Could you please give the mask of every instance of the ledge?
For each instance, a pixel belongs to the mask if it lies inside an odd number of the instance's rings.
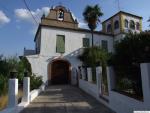
[[[120,91],[113,89],[112,91],[116,92],[123,95],[137,100],[143,102],[144,100],[142,99],[144,98],[133,94],[131,94],[126,92]]]

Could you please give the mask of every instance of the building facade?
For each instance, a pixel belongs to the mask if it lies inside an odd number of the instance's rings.
[[[78,28],[78,20],[74,19],[70,11],[65,8],[66,7],[61,6],[57,6],[54,8],[52,8],[47,16],[43,15],[34,39],[35,45],[35,49],[33,50],[29,50],[25,49],[24,54],[31,64],[32,70],[33,73],[38,76],[42,76],[45,83],[56,84],[61,84],[66,83],[77,84],[78,82],[78,72],[79,68],[82,64],[83,63],[78,60],[78,55],[82,52],[83,48],[91,46],[91,34],[90,30]],[[102,31],[94,31],[94,45],[99,46],[100,46],[105,49],[109,52],[113,52],[114,48],[113,47],[115,41],[120,39],[124,37],[124,34],[129,31],[127,30],[132,30],[132,32],[139,32],[142,30],[142,26],[141,21],[142,17],[123,12],[120,12],[108,19],[102,23],[103,27]]]

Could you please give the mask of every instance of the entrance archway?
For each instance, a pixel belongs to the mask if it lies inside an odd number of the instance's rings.
[[[51,75],[50,73],[51,77],[50,76],[51,80],[51,84],[69,84],[71,79],[70,74],[71,74],[70,71],[70,63],[68,61],[60,59],[55,59],[57,60],[53,60],[51,63]]]

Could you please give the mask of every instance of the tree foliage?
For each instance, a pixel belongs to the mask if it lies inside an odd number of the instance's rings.
[[[2,55],[0,55],[0,95],[5,94],[7,93],[8,85],[8,81],[10,74],[10,73],[13,69],[17,69],[18,68],[18,64],[19,60],[17,57],[18,56],[5,57]]]
[[[4,76],[1,74],[0,75],[0,97],[2,94],[6,94],[7,92],[8,86],[7,82],[8,84],[8,78]]]
[[[101,11],[100,7],[97,5],[93,6],[89,6],[89,4],[85,9],[83,13],[84,19],[88,24],[89,28],[92,30],[94,30],[95,29],[97,25],[100,20],[99,17],[103,15],[103,13]]]
[[[101,65],[102,67],[102,72],[103,76],[106,76],[106,68],[107,62],[110,57],[110,54],[103,49],[99,47],[95,46],[94,47],[86,48],[84,48],[83,53],[77,57],[83,62],[83,65],[88,67],[92,67],[92,71],[93,77],[92,75],[93,81],[96,81],[96,73],[95,69],[97,65],[98,66]]]
[[[101,11],[100,7],[97,5],[93,6],[89,6],[89,4],[85,9],[83,13],[84,20],[88,23],[88,27],[90,28],[92,36],[92,47],[93,45],[93,32],[96,28],[99,21],[100,23],[100,18],[99,20],[100,16],[104,15],[103,14]]]
[[[37,89],[42,85],[43,81],[42,82],[42,77],[41,76],[37,76],[34,74],[30,76],[30,82],[31,80],[30,86],[30,90]]]
[[[116,79],[117,87],[119,90],[123,90],[132,89],[135,94],[141,96],[142,96],[142,88],[140,67],[140,63],[146,62],[150,62],[150,33],[148,32],[142,32],[138,34],[136,34],[130,33],[125,36],[125,38],[115,44],[115,52],[111,59],[111,63],[114,67],[116,75]],[[129,82],[126,82],[127,81]]]
[[[128,65],[145,62],[150,62],[150,33],[148,32],[143,32],[139,34],[133,34],[131,33],[127,34],[125,38],[123,39],[118,43],[116,43],[115,48],[115,55],[114,53],[112,60],[113,58],[112,62],[113,61],[112,63],[118,65],[118,64],[121,65]]]
[[[19,86],[21,86],[22,88],[23,84],[24,72],[27,71],[28,71],[28,73],[31,79],[31,89],[38,88],[42,83],[42,78],[40,77],[38,77],[34,75],[32,75],[32,72],[31,65],[26,57],[21,57],[20,59],[15,55],[16,56],[5,57],[2,55],[0,55],[0,95],[5,94],[7,93],[8,85],[8,81],[10,74],[11,71],[15,69],[17,72],[17,77],[19,81]]]
[[[97,64],[100,65],[106,65],[107,64],[107,60],[110,58],[108,52],[107,52],[103,49],[99,47],[95,46],[94,47],[84,48],[83,53],[77,57],[83,62],[83,64],[86,66],[96,66]]]
[[[24,72],[25,70],[29,72],[30,76],[32,74],[31,67],[31,66],[26,57],[21,57],[21,59],[19,59],[17,55],[13,56],[5,57],[1,55],[0,60],[0,67],[1,71],[0,69],[0,74],[8,78],[9,78],[10,74],[11,71],[16,70],[17,72],[17,78],[19,79],[19,83],[22,84],[24,75]]]

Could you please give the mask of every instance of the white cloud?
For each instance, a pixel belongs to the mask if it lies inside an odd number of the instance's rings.
[[[81,28],[88,28],[88,27],[87,23],[83,20],[82,19],[78,19],[80,29]]]
[[[15,11],[14,11],[17,18],[18,19],[17,22],[22,21],[30,22],[31,23],[35,23],[34,19],[33,18],[28,10],[23,8],[19,8],[21,9],[15,9]],[[49,13],[49,9],[51,8],[48,7],[42,7],[40,10],[39,8],[34,11],[31,11],[32,15],[35,17],[38,22],[40,22],[40,19],[43,14],[47,14],[46,15]],[[73,17],[73,19],[77,19],[79,23],[79,27],[82,28],[87,28],[87,24],[83,21],[85,20],[79,19],[71,12]]]
[[[87,23],[82,19],[77,18],[74,14],[75,13],[71,12],[72,16],[75,21],[76,18],[79,24],[79,27],[82,28],[88,28]]]
[[[5,24],[10,22],[10,18],[8,18],[4,12],[0,10],[0,24]]]
[[[17,18],[16,22],[24,21],[25,22],[33,23],[35,25],[33,25],[31,30],[30,31],[31,34],[35,34],[37,29],[37,25],[36,25],[34,20],[30,13],[27,9],[21,8],[19,9],[15,9],[14,11],[15,15]],[[40,10],[39,8],[34,11],[32,10],[31,12],[34,17],[35,17],[38,22],[40,22],[41,18],[43,14],[47,15],[48,14],[50,10],[49,9],[51,8],[47,7],[42,7]],[[77,20],[79,23],[79,27],[82,28],[88,28],[87,24],[85,23],[83,19],[78,19],[71,11],[73,18],[73,19],[77,19]],[[20,29],[20,27],[17,28]]]
[[[16,10],[14,11],[16,16],[19,20],[24,21],[35,23],[33,17],[31,16],[33,15],[37,21],[40,22],[40,19],[43,14],[46,14],[47,15],[49,11],[49,7],[44,7],[40,9],[36,9],[35,11],[31,11],[32,14],[32,15],[31,15],[29,11],[28,10],[23,8],[18,9],[14,9]]]

